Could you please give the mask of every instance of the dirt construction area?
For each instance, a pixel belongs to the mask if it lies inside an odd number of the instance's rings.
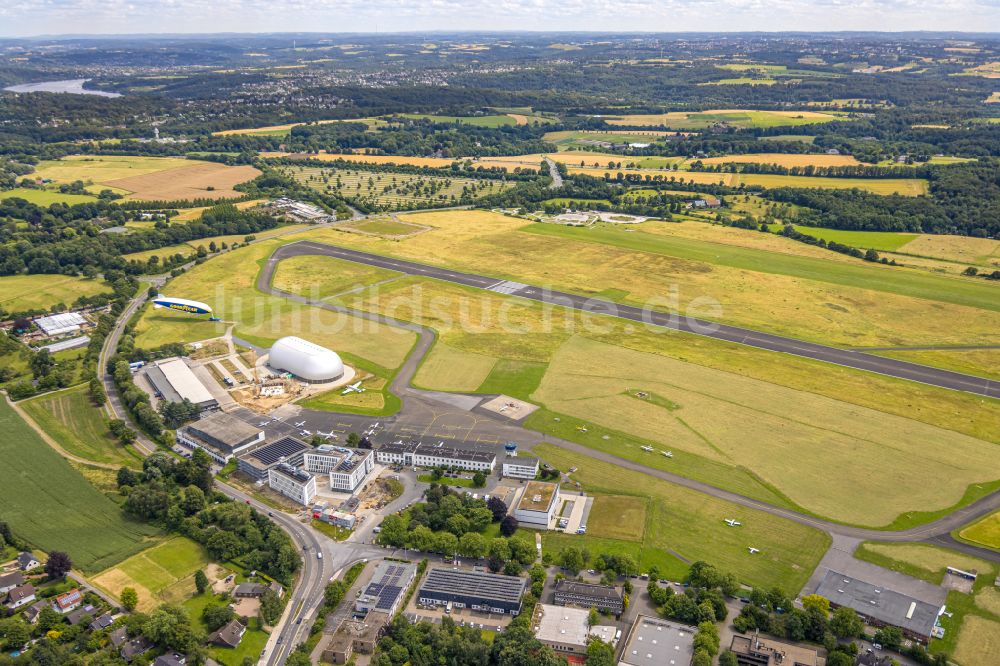
[[[129,191],[127,199],[142,200],[189,200],[201,198],[235,198],[242,197],[243,193],[233,190],[234,186],[257,177],[262,172],[251,166],[229,166],[222,164],[200,162],[190,165],[147,174],[106,181],[103,185]]]

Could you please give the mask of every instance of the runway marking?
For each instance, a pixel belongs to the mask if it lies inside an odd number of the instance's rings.
[[[488,290],[503,294],[513,294],[520,290],[528,287],[528,285],[517,282],[505,280],[485,288]]]

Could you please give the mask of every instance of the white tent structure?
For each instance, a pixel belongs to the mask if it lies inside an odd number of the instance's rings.
[[[275,370],[286,372],[307,383],[326,383],[335,381],[343,377],[345,370],[344,365],[338,354],[324,347],[294,336],[287,336],[276,341],[269,351],[268,364]]]

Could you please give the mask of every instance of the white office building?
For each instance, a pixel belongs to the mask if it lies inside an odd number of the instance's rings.
[[[317,493],[316,478],[310,473],[283,463],[268,470],[268,480],[270,488],[303,505],[310,507]]]
[[[556,512],[559,500],[559,484],[531,481],[525,487],[515,507],[513,514],[522,526],[535,528],[548,529]]]
[[[519,455],[504,458],[502,466],[502,476],[512,478],[534,480],[538,474],[539,470],[539,459],[529,456]]]
[[[430,444],[398,441],[384,446],[377,451],[377,459],[380,463],[432,468],[440,467],[492,473],[496,464],[496,454],[491,451],[459,448],[442,443]]]
[[[368,475],[373,471],[375,464],[375,454],[369,450],[324,445],[304,454],[303,467],[309,472],[315,474],[330,474],[330,489],[333,491],[353,493],[360,487]]]

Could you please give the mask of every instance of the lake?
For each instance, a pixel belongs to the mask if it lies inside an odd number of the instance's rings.
[[[90,79],[75,79],[71,80],[66,80],[50,81],[15,85],[4,88],[7,91],[23,93],[38,92],[64,93],[77,94],[85,94],[109,97],[117,97],[122,96],[118,93],[109,92],[94,90],[84,89],[83,84]]]

